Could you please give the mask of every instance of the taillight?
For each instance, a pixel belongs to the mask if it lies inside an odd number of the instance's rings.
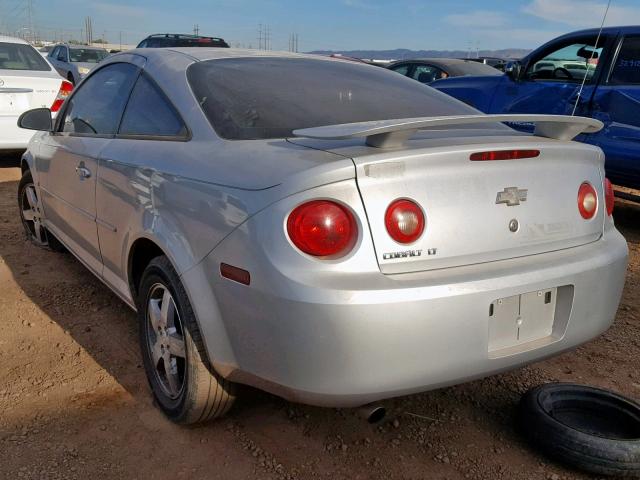
[[[615,198],[613,186],[611,182],[608,178],[605,178],[604,184],[605,196],[605,200],[607,215],[610,216],[613,214],[615,202]]]
[[[355,245],[358,235],[357,224],[353,215],[344,205],[328,200],[314,200],[303,204],[295,208],[289,215],[287,222],[287,232],[294,245],[302,251],[313,256],[325,258],[338,258],[347,254]]]
[[[64,79],[54,102],[51,108],[51,112],[58,112],[66,99],[70,95],[73,90],[73,84],[65,80]]]
[[[589,182],[585,182],[580,185],[578,193],[578,208],[581,216],[586,220],[592,219],[596,213],[598,205],[597,193],[593,186]]]
[[[470,160],[475,161],[487,161],[510,160],[539,157],[540,153],[540,150],[501,150],[499,151],[493,151],[479,152],[471,154]]]
[[[387,209],[385,215],[385,224],[388,232],[392,239],[399,243],[406,244],[415,242],[423,233],[425,226],[425,217],[421,208],[413,201],[406,199],[399,199],[392,202]]]

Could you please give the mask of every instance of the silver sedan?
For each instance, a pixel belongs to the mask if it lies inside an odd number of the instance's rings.
[[[612,221],[613,191],[604,176],[603,155],[599,148],[570,141],[575,135],[597,131],[602,125],[594,119],[544,116],[487,116],[435,90],[384,69],[322,57],[200,48],[135,50],[109,57],[86,78],[67,101],[53,124],[48,109],[30,110],[18,121],[22,127],[38,130],[23,158],[19,197],[22,220],[31,240],[54,250],[68,250],[138,313],[141,351],[153,395],[167,416],[178,423],[201,422],[224,414],[234,401],[236,383],[250,384],[294,401],[326,406],[350,407],[461,382],[510,369],[574,348],[607,330],[615,316],[625,279],[628,247]],[[507,126],[510,121],[536,124],[535,135],[518,133]]]

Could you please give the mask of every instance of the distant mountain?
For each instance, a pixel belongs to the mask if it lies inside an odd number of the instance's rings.
[[[326,50],[319,50],[308,53],[325,55],[338,54],[359,58],[370,59],[391,60],[395,60],[415,58],[466,58],[471,54],[467,51],[459,50],[446,51],[436,50],[421,50],[396,49],[392,50],[340,50],[336,51]],[[530,52],[530,50],[522,49],[503,49],[501,50],[479,50],[478,55],[482,57],[495,57],[509,59],[516,58],[521,58]],[[472,52],[471,56],[475,57],[477,52]]]

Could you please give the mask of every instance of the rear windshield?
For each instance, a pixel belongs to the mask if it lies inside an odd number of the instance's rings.
[[[263,139],[288,137],[296,129],[356,122],[430,116],[477,114],[476,110],[436,90],[388,70],[350,62],[303,58],[259,58],[213,60],[191,64],[187,73],[190,85],[200,105],[219,136],[228,139]]]
[[[70,62],[87,63],[98,63],[108,56],[108,52],[106,50],[90,49],[74,48],[70,48]]]
[[[31,45],[21,44],[0,42],[0,69],[11,70],[51,71],[49,64],[43,58]]]

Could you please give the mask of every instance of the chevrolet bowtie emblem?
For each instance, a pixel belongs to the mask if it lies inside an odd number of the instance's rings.
[[[505,204],[508,206],[515,206],[520,205],[520,203],[527,200],[528,189],[519,189],[516,187],[507,187],[502,191],[497,193],[496,204]]]

